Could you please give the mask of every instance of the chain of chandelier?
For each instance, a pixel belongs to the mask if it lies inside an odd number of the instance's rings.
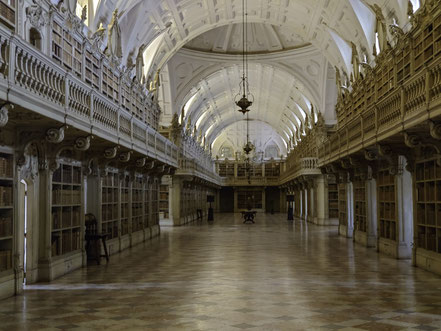
[[[235,98],[235,104],[239,107],[238,111],[245,115],[246,113],[246,143],[243,150],[247,156],[246,159],[247,166],[249,166],[249,160],[248,156],[254,148],[253,144],[249,140],[249,116],[248,114],[253,103],[254,97],[249,90],[248,75],[248,67],[247,36],[247,15],[248,17],[247,8],[247,0],[242,0],[242,20],[243,30],[242,28],[243,36],[243,49],[242,54],[243,70],[240,84],[239,85],[239,92]]]

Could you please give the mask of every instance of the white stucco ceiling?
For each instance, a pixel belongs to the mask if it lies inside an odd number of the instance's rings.
[[[247,54],[276,52],[295,48],[303,46],[307,44],[298,36],[292,31],[285,27],[275,26],[262,23],[248,23],[245,28],[247,36]],[[184,47],[190,49],[216,53],[237,54],[241,54],[243,47],[242,42],[244,29],[242,24],[230,24],[215,28],[200,35],[188,42]]]
[[[322,113],[327,121],[332,121],[334,116],[335,88],[333,68],[338,67],[348,78],[352,70],[350,41],[354,42],[362,60],[366,57],[372,63],[372,49],[375,42],[375,16],[368,5],[379,4],[388,24],[396,23],[403,27],[408,23],[407,12],[407,0],[248,0],[248,35],[250,52],[258,54],[250,57],[250,86],[256,100],[251,113],[256,125],[262,125],[260,132],[265,132],[262,142],[267,140],[269,133],[279,135],[278,142],[287,141],[297,128],[296,111],[308,113],[311,103]],[[200,129],[206,130],[210,142],[225,140],[234,133],[233,126],[241,119],[233,102],[240,79],[241,65],[240,57],[230,55],[240,53],[242,29],[242,0],[99,0],[89,0],[89,5],[93,6],[94,17],[90,18],[92,31],[102,22],[106,25],[110,20],[112,12],[116,7],[121,14],[120,25],[122,29],[124,55],[122,62],[126,63],[128,54],[135,54],[140,45],[149,45],[145,54],[145,72],[147,77],[158,69],[162,69],[163,79],[161,90],[161,102],[167,110],[162,124],[170,120],[171,114],[179,112],[192,96],[194,101],[187,111],[185,121],[197,122]],[[263,130],[267,124],[272,130]],[[412,0],[415,6],[419,0]]]

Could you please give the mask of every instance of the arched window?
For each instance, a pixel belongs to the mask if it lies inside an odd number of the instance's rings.
[[[275,145],[271,145],[267,147],[266,146],[265,153],[265,158],[278,158],[279,156],[279,150],[277,146]]]
[[[233,156],[233,151],[231,147],[227,146],[223,146],[220,150],[220,157],[223,158],[230,158],[230,160]]]
[[[29,38],[30,44],[37,48],[37,49],[41,50],[42,43],[41,40],[41,36],[40,32],[36,29],[35,28],[31,28],[29,32]]]

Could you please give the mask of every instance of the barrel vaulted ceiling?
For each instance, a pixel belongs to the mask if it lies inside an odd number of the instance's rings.
[[[248,0],[248,45],[250,52],[249,82],[256,101],[252,108],[250,115],[255,132],[263,134],[255,140],[263,147],[267,144],[277,145],[282,154],[286,154],[289,142],[311,110],[311,104],[330,122],[334,119],[335,87],[335,66],[348,78],[352,72],[350,40],[355,43],[361,60],[373,62],[372,50],[375,44],[375,17],[368,5],[379,4],[388,24],[395,23],[405,28],[408,23],[407,12],[408,0]],[[171,119],[171,114],[180,112],[185,107],[185,122],[190,121],[207,135],[207,139],[215,148],[214,152],[227,142],[237,148],[244,132],[237,123],[243,120],[232,100],[237,93],[242,68],[239,54],[241,49],[242,0],[88,0],[91,7],[90,29],[94,31],[101,22],[105,26],[110,20],[113,10],[117,7],[121,15],[120,21],[124,51],[123,63],[127,62],[127,56],[142,45],[148,45],[144,54],[146,77],[150,77],[159,69],[162,73],[161,99],[164,110],[163,125]],[[415,7],[419,6],[419,0],[411,0]]]

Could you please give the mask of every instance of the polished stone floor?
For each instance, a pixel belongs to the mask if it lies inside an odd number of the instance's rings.
[[[288,223],[283,215],[257,215],[257,224],[243,225],[239,215],[223,214],[217,216],[214,224],[191,225],[178,228],[165,227],[159,238],[112,257],[108,265],[94,266],[74,272],[51,283],[28,286],[24,295],[0,301],[0,328],[7,330],[109,329],[114,330],[230,330],[441,330],[441,277],[411,266],[409,261],[400,261],[379,255],[372,249],[367,249],[338,236],[336,227],[319,227],[299,221]]]

